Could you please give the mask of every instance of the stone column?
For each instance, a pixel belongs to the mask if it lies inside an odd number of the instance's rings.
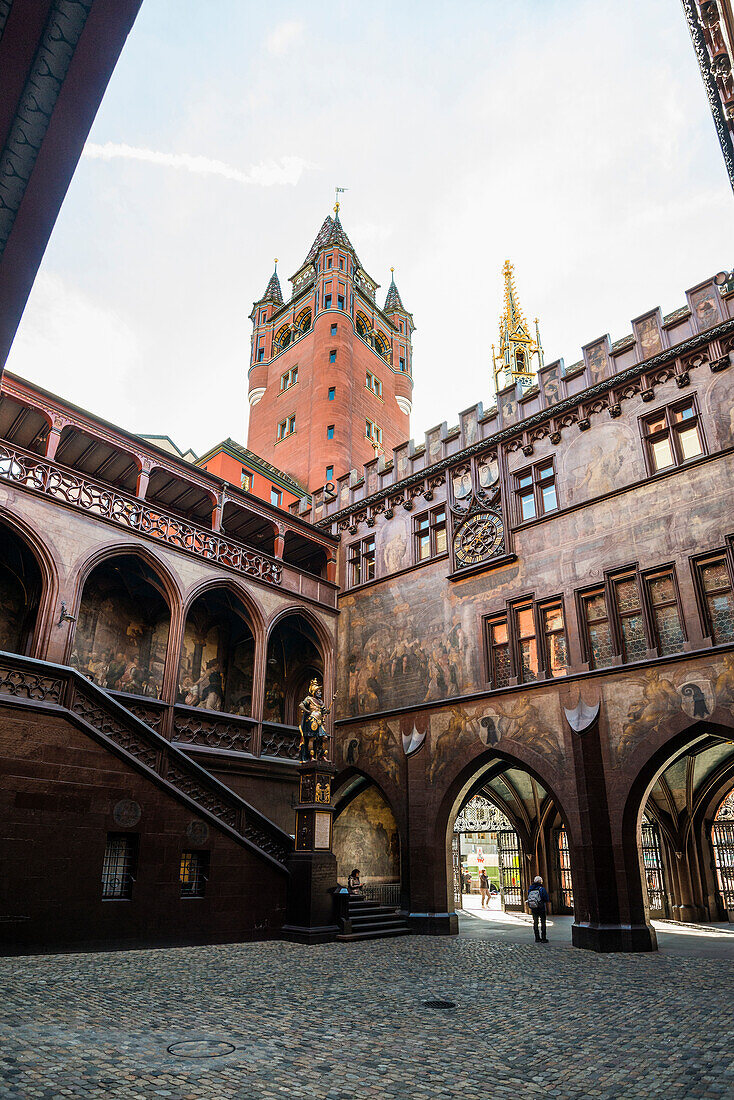
[[[425,781],[426,747],[406,758],[407,843],[408,875],[410,886],[410,911],[406,917],[413,933],[432,935],[453,935],[458,933],[458,917],[454,910],[453,897],[449,903],[449,887],[452,883],[451,852],[447,847],[446,835],[436,837],[435,807],[433,800],[433,789]]]
[[[331,782],[337,770],[334,765],[325,761],[310,760],[299,764],[300,793],[295,815],[295,849],[288,860],[289,879],[286,918],[282,931],[284,939],[307,944],[330,942],[336,939],[339,929],[335,919],[335,892],[338,888],[336,857],[332,854],[333,808],[331,801]]]

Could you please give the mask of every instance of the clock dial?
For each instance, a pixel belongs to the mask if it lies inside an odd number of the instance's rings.
[[[459,528],[454,538],[454,551],[456,563],[459,567],[473,565],[488,559],[495,555],[501,546],[503,537],[503,525],[500,517],[493,513],[480,513],[471,517]]]

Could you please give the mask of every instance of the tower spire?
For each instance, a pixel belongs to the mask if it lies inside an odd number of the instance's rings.
[[[536,338],[532,337],[519,300],[514,278],[514,266],[506,259],[502,269],[504,284],[504,309],[500,318],[499,331],[499,355],[492,349],[495,389],[498,390],[514,382],[530,388],[535,382],[536,372],[532,365],[533,356],[537,356],[538,362],[537,367],[542,366],[542,349],[537,318],[535,322]]]

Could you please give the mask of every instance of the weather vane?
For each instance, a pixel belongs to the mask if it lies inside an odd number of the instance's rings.
[[[338,217],[339,210],[341,205],[338,197],[340,193],[344,193],[344,192],[349,189],[341,187],[335,187],[335,203],[334,212]]]

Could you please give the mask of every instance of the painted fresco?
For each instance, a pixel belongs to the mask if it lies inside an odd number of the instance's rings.
[[[610,727],[610,738],[616,765],[621,766],[634,749],[672,718],[684,714],[693,719],[705,720],[717,706],[730,710],[734,718],[734,655],[728,654],[721,659],[705,663],[674,666],[665,669],[651,668],[638,675],[626,677],[622,682],[604,686],[604,700]]]
[[[592,432],[582,433],[572,440],[563,456],[564,495],[570,503],[604,494],[644,476],[643,460],[640,441],[634,437],[633,429],[629,425],[619,424],[601,424]]]
[[[699,332],[703,332],[719,323],[721,319],[719,307],[715,291],[712,285],[708,285],[697,290],[690,294],[691,309]]]
[[[337,878],[344,885],[353,868],[359,868],[362,882],[398,882],[400,877],[400,842],[395,818],[389,806],[375,787],[371,787],[356,796],[341,814],[335,818],[333,828],[333,852],[337,860]]]
[[[190,621],[186,625],[180,663],[178,702],[210,710],[222,710],[232,714],[247,715],[251,714],[254,665],[254,638],[250,635],[232,645],[227,625],[216,622],[203,631]]]
[[[287,619],[275,629],[268,644],[263,720],[271,722],[296,725],[300,719],[297,706],[307,693],[308,683],[313,675],[322,676],[323,662],[311,626],[304,621]]]
[[[639,356],[641,360],[647,359],[663,351],[663,343],[657,314],[653,314],[634,323],[633,328],[639,348]]]
[[[497,402],[502,425],[504,426],[515,421],[518,416],[518,403],[516,389],[513,387],[497,395]]]
[[[31,640],[38,609],[40,586],[37,567],[30,556],[4,529],[0,527],[0,649],[5,651],[26,654]]]
[[[730,368],[724,371],[712,375],[705,391],[704,402],[704,408],[706,415],[704,426],[712,420],[714,424],[718,445],[723,448],[734,445],[734,371]]]
[[[162,690],[164,668],[169,632],[169,612],[163,597],[148,579],[146,570],[138,564],[129,565],[124,559],[118,559],[95,570],[86,583],[78,615],[70,663],[91,680],[106,689],[159,698]]]
[[[379,553],[381,561],[381,574],[388,575],[397,572],[411,564],[410,531],[411,527],[411,518],[409,514],[402,512],[384,526],[380,533]]]
[[[341,755],[343,763],[348,766],[357,766],[361,760],[363,766],[382,771],[397,786],[400,779],[400,766],[399,761],[403,755],[395,728],[382,718],[376,722],[360,727],[348,729],[342,736]]]
[[[588,367],[589,377],[589,384],[593,385],[606,377],[608,372],[608,357],[606,339],[590,346],[586,350],[586,359]]]
[[[347,596],[340,601],[342,620],[340,633],[342,649],[339,716],[361,714],[450,697],[471,689],[476,679],[476,649],[467,647],[465,619],[473,621],[471,609],[451,606],[443,579],[446,570],[443,566],[440,583],[436,578],[436,570],[427,568],[411,576],[408,589],[399,579],[370,589],[369,599]]]
[[[559,402],[563,396],[563,388],[560,363],[548,368],[541,373],[540,377],[542,388],[545,394],[547,405],[553,405]]]

